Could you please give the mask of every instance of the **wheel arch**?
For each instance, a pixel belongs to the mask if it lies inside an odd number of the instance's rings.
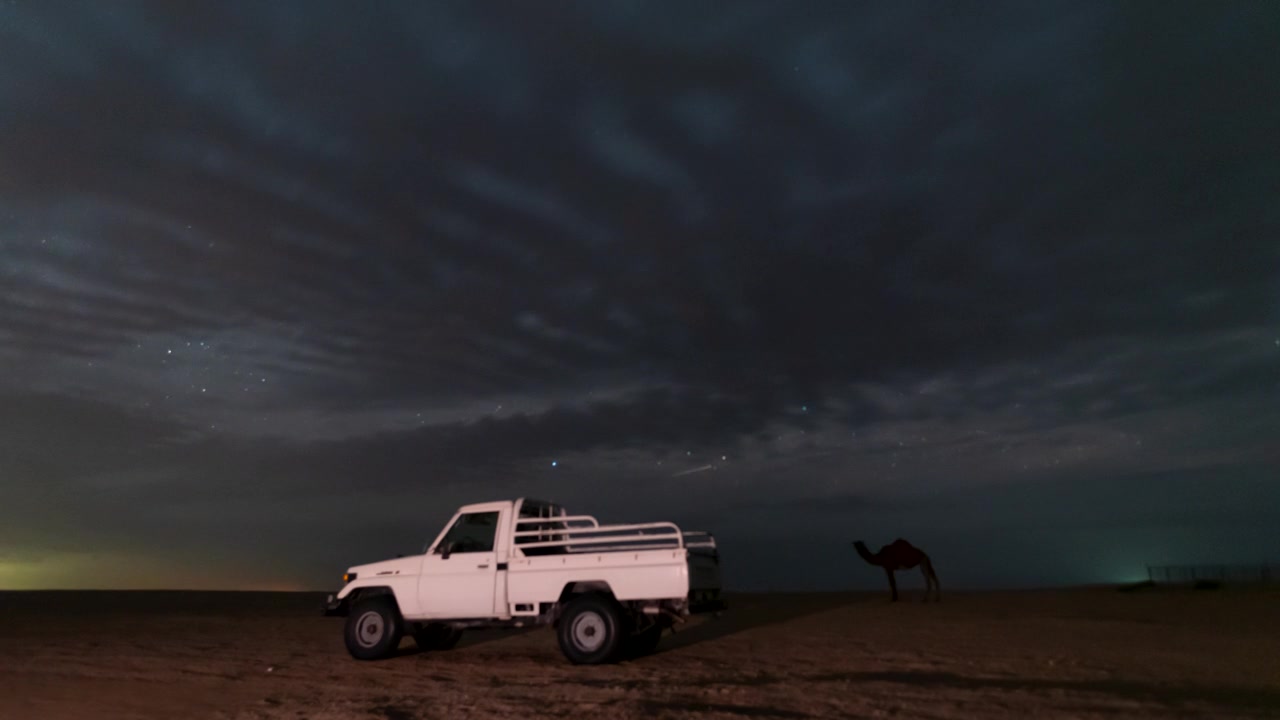
[[[594,593],[602,595],[616,601],[616,597],[609,583],[603,580],[570,581],[563,588],[558,600],[558,604],[562,605],[571,600],[575,596],[590,593]]]
[[[399,616],[404,619],[394,590],[387,586],[366,586],[353,589],[345,598],[348,608],[353,608],[359,603],[373,598],[386,597],[390,602]]]

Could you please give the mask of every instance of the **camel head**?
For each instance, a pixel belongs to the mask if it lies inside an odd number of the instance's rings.
[[[879,560],[868,548],[862,541],[853,541],[853,545],[860,557],[862,557],[865,561],[874,565],[879,564]]]

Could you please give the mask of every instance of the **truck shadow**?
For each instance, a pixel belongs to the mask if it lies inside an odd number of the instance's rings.
[[[658,655],[743,632],[786,622],[850,605],[875,601],[880,596],[875,594],[826,593],[773,593],[769,594],[726,596],[728,609],[718,617],[709,617],[688,628],[677,628],[674,634],[665,638],[653,654]]]
[[[474,629],[465,631],[456,648],[460,649],[521,636],[540,630],[536,627],[527,627],[514,629],[500,628]]]
[[[532,627],[515,629],[501,628],[491,628],[469,629],[464,632],[455,649],[459,650],[501,640],[506,640],[532,632],[539,628]],[[406,638],[391,657],[403,657],[423,654],[427,652],[418,648],[411,638]]]

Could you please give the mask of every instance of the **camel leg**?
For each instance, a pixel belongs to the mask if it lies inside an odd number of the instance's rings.
[[[898,599],[898,595],[896,585],[896,581],[894,576],[894,572],[892,569],[886,568],[886,572],[891,591],[891,602],[896,602]]]
[[[922,563],[922,569],[926,583],[925,599],[927,603],[931,590],[936,601],[940,601],[940,585],[936,574],[930,561],[927,557]]]

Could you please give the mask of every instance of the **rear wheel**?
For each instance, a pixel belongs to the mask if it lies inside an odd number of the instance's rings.
[[[348,652],[355,658],[363,660],[379,659],[389,655],[397,649],[402,636],[402,621],[397,607],[389,597],[384,595],[357,602],[347,618],[344,636]]]
[[[417,646],[424,651],[434,651],[449,650],[455,647],[461,638],[462,630],[443,623],[430,623],[416,630],[412,635]]]
[[[621,649],[623,626],[620,609],[612,599],[596,594],[585,594],[577,597],[568,604],[560,618],[557,629],[559,644],[563,654],[574,664],[598,664],[615,660]]]

